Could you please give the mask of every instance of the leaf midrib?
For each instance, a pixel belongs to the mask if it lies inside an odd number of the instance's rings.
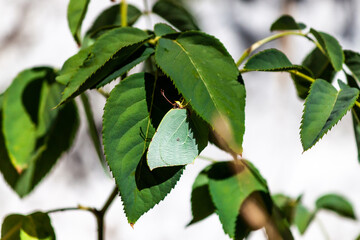
[[[212,102],[217,112],[221,114],[219,115],[222,116],[221,111],[219,111],[216,101],[214,100],[214,96],[212,96],[212,95],[205,81],[204,82],[204,77],[202,75],[199,71],[196,64],[195,63],[191,57],[190,53],[187,51],[186,50],[178,41],[174,40],[172,41],[179,46],[185,53],[188,58],[194,67],[199,76],[201,80],[201,81],[205,87]],[[189,103],[191,100],[190,98]]]

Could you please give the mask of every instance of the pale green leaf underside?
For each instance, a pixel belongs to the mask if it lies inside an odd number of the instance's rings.
[[[171,109],[164,117],[161,122],[149,146],[149,149],[147,155],[147,161],[151,171],[155,168],[171,166],[184,165],[192,163],[199,153],[193,132],[190,128],[189,120],[187,118],[187,109]]]
[[[332,65],[336,71],[338,71],[342,70],[342,66],[344,62],[345,59],[343,51],[341,46],[337,40],[329,34],[311,29],[310,33],[311,32],[320,44],[325,51]]]
[[[86,14],[88,6],[90,0],[70,0],[68,7],[67,13],[67,17],[70,30],[76,42],[80,45],[81,39],[80,33],[83,20]]]
[[[304,111],[302,119],[300,135],[304,151],[310,148],[329,130],[344,116],[346,112],[352,108],[359,94],[358,90],[354,88],[348,88],[337,91],[331,84],[326,81],[318,78],[312,85],[308,96],[306,99]]]
[[[30,69],[22,72],[17,76],[4,94],[3,105],[3,123],[2,127],[5,138],[5,141],[12,164],[19,170],[25,169],[28,166],[35,147],[37,131],[36,126],[33,122],[29,114],[23,104],[22,98],[25,88],[32,82],[38,79],[44,78],[47,74],[46,70],[40,70]]]
[[[145,79],[147,83],[154,81],[151,75],[142,73],[131,75],[131,76],[121,81],[112,91],[105,106],[103,121],[103,139],[105,152],[107,161],[119,188],[125,211],[129,223],[135,223],[139,217],[156,205],[159,202],[169,193],[181,176],[182,168],[163,168],[150,171],[144,157],[146,153],[148,139],[151,139],[155,131],[150,122],[147,104],[145,86]]]
[[[300,68],[298,66],[294,66],[285,55],[280,51],[276,49],[267,49],[256,54],[250,58],[249,59],[244,66],[244,70],[255,71],[283,71],[296,69]]]
[[[213,165],[211,170],[209,172],[209,188],[212,199],[216,209],[216,213],[218,214],[224,230],[232,239],[235,235],[236,223],[237,216],[239,215],[240,208],[245,199],[252,193],[256,191],[268,192],[267,186],[264,185],[263,181],[258,178],[248,167],[244,167],[236,166],[232,163],[226,162],[222,162]]]
[[[319,209],[324,209],[332,211],[344,217],[345,217],[356,220],[356,216],[355,215],[354,210],[350,202],[342,196],[337,194],[327,194],[317,199],[316,203],[316,207],[319,211]]]
[[[122,58],[127,58],[138,49],[149,36],[143,31],[139,29],[128,27],[123,28],[117,28],[109,31],[97,39],[93,45],[87,48],[82,50],[77,54],[70,58],[64,65],[57,80],[63,83],[68,83],[63,93],[62,99],[59,105],[78,95],[89,88],[90,88],[105,78],[119,68],[123,66]]]
[[[161,38],[155,52],[155,60],[158,65],[172,80],[177,88],[186,100],[198,114],[202,118],[212,126],[219,135],[225,139],[230,147],[236,152],[241,153],[244,128],[245,88],[237,80],[239,73],[237,68],[233,60],[222,44],[215,38],[200,32],[187,32],[180,35],[175,40]],[[226,132],[221,126],[225,125],[218,122],[230,125],[230,133]],[[224,136],[228,133],[231,137]]]

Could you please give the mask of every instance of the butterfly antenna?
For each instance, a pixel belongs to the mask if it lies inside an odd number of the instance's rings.
[[[175,103],[173,103],[166,97],[163,89],[160,90],[160,91],[163,97],[164,97],[173,107]]]

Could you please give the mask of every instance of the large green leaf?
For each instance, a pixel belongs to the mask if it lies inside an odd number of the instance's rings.
[[[0,133],[0,169],[6,181],[17,193],[21,198],[31,192],[34,188],[48,173],[55,164],[63,152],[69,149],[71,146],[79,125],[79,119],[76,106],[73,102],[69,102],[69,103],[60,108],[57,116],[44,138],[45,148],[41,154],[30,163],[29,167],[19,174],[13,166],[10,161],[4,141],[4,136],[2,130]],[[0,118],[0,125],[2,121]]]
[[[275,21],[271,26],[270,31],[293,30],[300,30],[306,28],[306,26],[305,25],[301,23],[297,23],[293,17],[289,15],[283,15]]]
[[[299,67],[292,64],[286,56],[285,54],[284,54],[280,51],[276,49],[267,49],[265,50],[260,52],[256,54],[250,58],[249,59],[244,66],[244,70],[253,71],[285,71],[290,70],[299,69]]]
[[[314,218],[315,217],[315,213],[309,211],[304,205],[300,204],[296,205],[295,216],[294,222],[298,229],[301,235],[304,234],[310,224]]]
[[[329,60],[327,56],[326,56],[317,48],[313,49],[305,58],[302,63],[303,70],[299,70],[304,74],[316,79],[317,78],[323,79],[329,82],[332,82],[334,78],[336,73]],[[311,82],[300,77],[296,75],[292,74],[292,77],[294,81],[298,94],[300,98],[305,99],[309,93]]]
[[[81,45],[81,35],[80,37],[82,22],[85,17],[90,0],[70,0],[68,7],[67,13],[67,17],[70,30],[76,42],[80,45]]]
[[[103,141],[105,150],[106,158],[120,191],[126,215],[130,224],[134,224],[139,218],[142,215],[163,199],[171,190],[179,179],[182,173],[182,167],[173,167],[161,168],[150,171],[146,161],[146,154],[149,141],[155,132],[155,130],[150,121],[149,114],[152,110],[153,105],[151,104],[148,112],[148,102],[152,103],[151,99],[147,99],[147,91],[152,92],[148,95],[153,96],[154,82],[154,78],[150,75],[142,73],[137,73],[121,81],[112,91],[106,103],[103,118]],[[146,85],[151,84],[148,89]]]
[[[5,141],[11,161],[15,168],[20,172],[28,167],[32,159],[36,154],[36,145],[37,137],[41,137],[47,130],[51,121],[52,121],[58,112],[50,109],[56,105],[50,105],[59,100],[53,93],[62,89],[55,82],[53,85],[54,77],[53,69],[43,67],[25,70],[20,73],[14,80],[10,86],[5,92],[3,100],[3,120],[2,127],[5,138]]]
[[[344,55],[342,48],[339,43],[335,38],[328,34],[323,32],[317,31],[315,29],[311,29],[310,31],[314,36],[324,50],[331,63],[333,67],[336,71],[340,71],[345,60]]]
[[[46,213],[36,212],[29,215],[24,215],[16,214],[8,215],[4,220],[1,231],[1,239],[4,240],[54,240],[56,239],[54,230],[51,224],[51,221],[49,217]]]
[[[121,4],[115,4],[101,12],[87,32],[86,35],[97,35],[102,31],[108,30],[110,28],[116,27],[120,27],[121,25]],[[132,26],[139,18],[142,14],[140,10],[136,7],[128,3],[127,8],[127,24],[128,26]]]
[[[156,2],[156,3],[153,7],[152,11],[160,16],[177,28],[182,31],[193,30],[199,30],[199,28],[194,18],[189,12],[188,10],[184,8],[184,4],[182,4],[176,1],[170,0],[160,0]]]
[[[224,230],[230,237],[234,238],[235,234],[236,224],[239,213],[243,203],[252,193],[259,192],[268,193],[267,187],[264,183],[262,178],[259,178],[258,173],[254,173],[253,166],[245,163],[239,164],[231,162],[222,162],[213,164],[208,173],[209,189],[213,202],[216,208],[216,213],[218,214]]]
[[[160,38],[155,53],[155,59],[160,68],[172,79],[176,87],[198,115],[211,125],[236,153],[242,153],[242,144],[244,128],[245,89],[243,85],[237,81],[239,74],[238,70],[233,60],[222,44],[215,38],[200,32],[188,32],[180,34],[176,39]]]
[[[353,77],[358,81],[356,82],[360,83],[360,54],[356,52],[349,50],[344,50],[345,58],[345,63],[353,75]]]
[[[209,190],[209,183],[208,172],[211,167],[212,166],[210,166],[206,168],[201,172],[199,174],[195,180],[192,187],[191,200],[191,205],[192,215],[193,217],[189,225],[193,224],[202,220],[209,216],[215,212],[215,207],[213,202],[212,201]]]
[[[352,204],[345,198],[343,196],[336,194],[326,194],[317,199],[316,204],[316,206],[317,210],[324,209],[332,211],[340,215],[341,216],[355,220],[356,220],[356,217],[353,208]]]
[[[304,151],[310,148],[320,139],[344,116],[347,111],[351,109],[359,95],[359,90],[352,88],[341,89],[338,92],[331,84],[326,81],[318,78],[312,85],[308,96],[306,99],[304,111],[302,119],[300,135]]]
[[[128,63],[127,61],[135,51],[139,49],[149,37],[149,35],[143,31],[139,29],[128,27],[118,28],[109,31],[97,39],[94,45],[82,50],[77,54],[66,61],[57,80],[63,83],[68,83],[63,93],[62,99],[59,105],[75,97],[103,80],[115,71]]]

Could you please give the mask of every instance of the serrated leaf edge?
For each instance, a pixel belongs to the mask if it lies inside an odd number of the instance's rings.
[[[304,114],[307,108],[307,106],[308,96],[306,99],[304,105],[303,113],[301,122],[300,131],[300,137],[303,149],[303,153],[308,150],[312,148],[316,143],[320,141],[323,137],[325,135],[335,126],[339,123],[339,122],[345,115],[349,110],[351,110],[355,103],[357,98],[359,97],[359,92],[358,90],[357,96],[353,102],[353,103],[349,105],[347,109],[340,115],[336,121],[336,123],[329,128],[324,132],[323,132],[321,136],[318,135],[315,139],[310,147],[306,148],[305,147],[303,144],[303,139],[302,137]],[[335,101],[333,104],[333,106],[334,107],[340,93],[344,89],[340,89],[337,94],[337,96]],[[309,93],[308,97],[310,95],[313,85],[313,83],[310,87]],[[327,119],[330,117],[333,110],[334,109],[332,107],[332,112],[331,110],[330,114]],[[323,80],[321,79],[316,79],[319,80]],[[320,132],[322,130],[321,128]]]
[[[123,46],[119,49],[115,51],[113,55],[108,58],[100,67],[89,75],[89,77],[77,87],[76,91],[75,91],[65,99],[62,99],[58,105],[54,108],[60,107],[59,106],[68,101],[69,101],[69,99],[74,97],[82,86],[86,83],[87,83],[88,78],[89,79],[99,71],[119,52],[123,49],[127,47],[133,46],[137,44],[139,44],[139,47],[152,37],[150,36],[152,35],[147,35],[149,36],[142,41],[136,43],[128,44]],[[124,27],[120,28],[114,28],[117,29],[137,29],[145,33],[145,32],[137,28],[127,27]],[[70,79],[62,93],[62,98],[64,95],[65,91],[70,84],[71,82],[71,80]],[[103,38],[107,37],[108,34],[103,34],[103,35],[99,37],[96,41],[100,41]],[[72,77],[72,79],[75,78],[78,73],[78,71],[76,71],[76,72]],[[83,64],[86,59],[82,63],[77,70],[81,69],[81,68]],[[89,47],[89,48],[93,47],[96,43],[95,43]]]

